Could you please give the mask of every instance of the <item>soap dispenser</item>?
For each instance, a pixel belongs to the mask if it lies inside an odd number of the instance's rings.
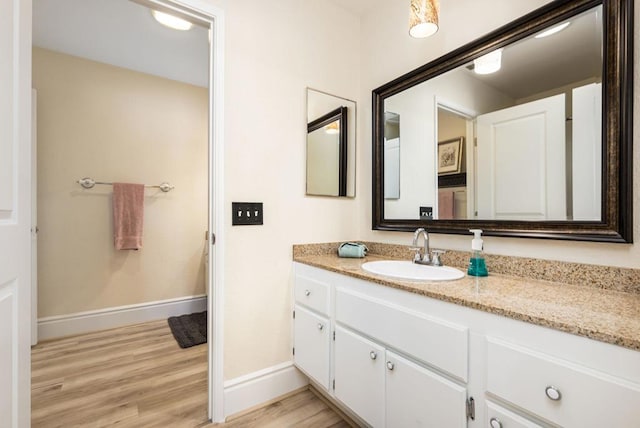
[[[474,234],[474,238],[472,240],[472,251],[468,269],[467,274],[471,276],[481,277],[488,276],[488,272],[486,266],[485,260],[483,254],[483,249],[482,230],[478,229],[469,229]]]

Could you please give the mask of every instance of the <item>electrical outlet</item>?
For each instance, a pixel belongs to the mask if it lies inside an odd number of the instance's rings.
[[[263,203],[255,202],[232,202],[232,225],[263,225]]]
[[[433,220],[433,207],[422,207],[421,205],[419,213],[420,219],[421,220]]]

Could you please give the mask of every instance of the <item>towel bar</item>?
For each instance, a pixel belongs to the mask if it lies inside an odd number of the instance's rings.
[[[85,177],[76,181],[79,184],[85,189],[89,189],[93,188],[96,184],[101,185],[113,185],[113,182],[104,182],[96,181],[89,177]],[[145,185],[145,187],[150,188],[158,188],[164,192],[168,192],[174,189],[174,186],[166,182],[164,182],[158,185]]]

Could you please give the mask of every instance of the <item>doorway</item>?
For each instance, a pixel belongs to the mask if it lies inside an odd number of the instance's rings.
[[[67,141],[66,154],[56,151],[48,155],[41,152],[48,160],[59,155],[59,165],[66,166],[72,179],[66,178],[66,186],[73,185],[74,189],[54,187],[47,197],[62,199],[66,197],[73,199],[71,230],[69,234],[76,233],[85,220],[90,220],[103,225],[110,221],[94,217],[108,215],[108,209],[100,209],[91,215],[86,213],[87,206],[92,204],[105,207],[106,196],[112,190],[106,186],[100,189],[97,184],[92,191],[84,191],[76,181],[86,177],[105,182],[120,181],[133,181],[156,186],[165,181],[174,181],[175,189],[166,194],[156,189],[152,190],[145,203],[150,207],[145,222],[145,233],[149,242],[147,248],[157,249],[157,243],[163,241],[175,242],[174,238],[187,234],[185,221],[160,220],[160,213],[167,215],[171,208],[169,202],[179,202],[178,191],[185,193],[196,193],[198,189],[204,194],[203,206],[194,210],[199,212],[201,226],[198,234],[202,244],[198,254],[190,254],[191,259],[205,259],[211,269],[205,270],[204,263],[191,282],[202,280],[202,290],[206,290],[208,295],[209,403],[208,409],[209,417],[216,421],[222,420],[222,336],[222,245],[223,241],[222,224],[223,178],[222,156],[222,12],[214,7],[204,7],[195,1],[182,1],[180,7],[171,1],[138,1],[133,2],[123,1],[98,2],[103,8],[120,2],[120,6],[144,9],[145,17],[151,19],[150,7],[179,16],[201,29],[206,41],[204,64],[204,95],[198,93],[197,82],[181,82],[177,75],[160,76],[148,70],[135,70],[138,80],[129,92],[130,100],[123,97],[111,102],[121,114],[123,109],[128,109],[131,114],[117,115],[104,103],[96,107],[96,111],[102,112],[104,121],[115,120],[123,126],[138,128],[137,140],[149,139],[147,146],[137,146],[117,135],[110,139],[99,129],[99,123],[94,123],[85,130],[83,141]],[[150,126],[140,126],[139,115],[150,109],[149,105],[142,105],[136,95],[141,95],[140,89],[152,85],[142,80],[140,74],[154,74],[153,78],[169,80],[176,85],[183,84],[190,85],[195,98],[200,97],[207,111],[197,119],[206,131],[199,153],[186,160],[185,151],[176,146],[177,140],[190,139],[180,134],[193,133],[194,125],[188,121],[199,114],[185,114],[180,118],[180,110],[188,109],[184,101],[174,101],[175,110],[167,116],[183,124],[183,128],[167,136],[174,143],[159,141],[164,131],[150,129]],[[85,69],[95,68],[96,64],[108,61],[90,57],[91,53],[101,48],[107,50],[107,56],[128,52],[134,62],[139,57],[143,58],[141,67],[152,66],[153,55],[146,51],[136,51],[134,41],[146,38],[126,36],[124,26],[130,17],[116,12],[120,27],[110,35],[95,26],[87,29],[87,34],[98,34],[97,42],[90,43],[90,52],[84,56],[82,52],[69,55],[60,49],[36,52],[39,48],[34,49],[34,84],[38,78],[35,68],[44,56],[58,67],[63,56],[71,56],[66,59]],[[179,186],[174,179],[151,177],[154,173],[145,172],[140,164],[155,163],[172,166],[182,160],[203,164],[201,179],[189,178]],[[116,271],[122,280],[144,267],[147,262],[140,257],[125,257],[112,258],[99,274],[109,278]],[[91,255],[89,249],[101,239],[97,234],[63,252],[76,253],[70,260],[78,262],[62,269],[75,274],[88,269],[95,263],[94,257],[82,259],[81,254]],[[103,281],[104,286],[92,294],[88,285],[67,297],[71,300],[89,297],[89,309],[105,309],[104,304],[114,306],[109,287],[113,282]],[[85,12],[84,21],[90,21],[91,12],[86,10],[92,2],[64,0],[42,1],[37,6],[48,5],[58,12],[71,11],[77,16]],[[40,115],[40,120],[53,122],[63,128],[79,128],[83,126],[78,119],[85,109],[71,108],[65,114],[53,118]],[[86,173],[78,174],[71,166],[73,156],[86,159]],[[38,31],[56,20],[49,16],[49,23],[39,24],[37,17],[37,7],[34,7],[34,42]],[[120,155],[115,155],[107,149],[109,145],[118,143],[128,147],[129,153],[121,148]],[[146,161],[138,161],[139,169],[118,156],[133,157],[134,153]],[[125,67],[110,65],[118,78],[123,78]],[[171,162],[154,161],[154,143],[158,145],[155,150]],[[87,101],[96,101],[95,94],[85,88],[79,93],[87,95]],[[95,14],[107,21],[112,11],[102,10]],[[109,51],[108,41],[116,40],[117,49]],[[166,61],[166,48],[160,59],[175,65],[181,61]],[[160,42],[165,46],[171,42],[172,34]],[[50,95],[42,90],[40,105]],[[160,223],[155,237],[149,231]],[[64,239],[57,238],[59,248],[65,244]],[[65,93],[68,88],[61,88],[61,94]],[[108,165],[115,165],[115,169],[109,170]],[[166,288],[159,295],[169,293]],[[99,234],[97,227],[90,229]],[[46,208],[46,204],[41,204],[40,209]],[[44,233],[41,223],[38,228]],[[80,43],[84,37],[76,38]],[[153,296],[151,300],[162,300]],[[60,80],[65,81],[63,72]],[[46,73],[50,78],[54,73]],[[162,258],[160,265],[167,260]],[[66,81],[70,84],[79,82]],[[44,138],[41,131],[39,137]],[[182,92],[184,88],[176,90]]]
[[[475,113],[446,102],[440,99],[436,103],[436,158],[438,162],[438,188],[437,219],[452,219],[461,220],[474,218],[475,193],[474,188],[475,154],[474,121]]]

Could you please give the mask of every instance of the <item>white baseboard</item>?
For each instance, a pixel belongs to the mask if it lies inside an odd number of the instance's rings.
[[[58,316],[46,317],[38,320],[38,340],[43,340],[107,329],[166,318],[172,316],[205,311],[207,307],[207,295],[198,295],[146,303],[123,306]]]
[[[309,379],[293,366],[293,362],[287,362],[240,377],[225,382],[224,389],[224,410],[225,418],[286,394],[309,384]]]

